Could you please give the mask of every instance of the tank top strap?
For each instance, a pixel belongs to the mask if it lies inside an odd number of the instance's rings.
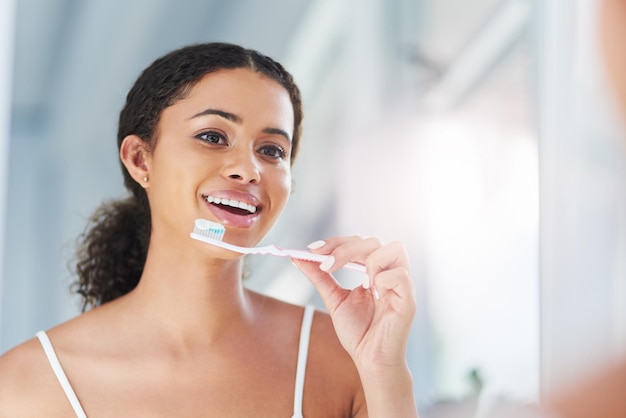
[[[47,357],[49,363],[63,389],[63,390],[75,413],[78,418],[86,418],[86,415],[67,377],[62,368],[51,342],[45,331],[39,331],[36,335],[40,342]]]
[[[298,353],[295,385],[294,394],[294,409],[293,418],[303,418],[302,411],[303,393],[308,352],[311,328],[315,309],[313,305],[307,305],[304,310],[301,328]],[[36,335],[42,346],[52,369],[75,413],[78,418],[86,418],[86,415],[66,375],[63,370],[52,345],[45,331],[40,331]]]
[[[301,328],[299,346],[296,374],[294,397],[294,409],[293,418],[303,418],[302,412],[303,394],[306,367],[307,361],[311,327],[315,310],[314,305],[307,305],[304,310]]]

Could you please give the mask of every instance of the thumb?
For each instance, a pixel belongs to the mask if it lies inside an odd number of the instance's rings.
[[[341,303],[350,291],[342,287],[332,275],[320,269],[319,263],[315,262],[297,259],[292,259],[292,263],[306,276],[316,289],[320,295],[325,305],[329,312],[333,312]]]

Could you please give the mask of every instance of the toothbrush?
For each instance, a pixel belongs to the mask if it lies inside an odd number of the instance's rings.
[[[232,251],[244,254],[268,254],[278,256],[288,257],[310,261],[322,262],[330,256],[315,254],[308,251],[282,248],[275,245],[271,245],[258,247],[241,247],[222,241],[226,229],[223,225],[203,219],[195,219],[193,232],[190,234],[191,238]],[[363,273],[367,272],[364,265],[357,263],[349,262],[343,267]]]

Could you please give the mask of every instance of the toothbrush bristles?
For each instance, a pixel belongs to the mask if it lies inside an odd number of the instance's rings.
[[[199,235],[203,236],[207,238],[215,240],[222,241],[225,233],[225,229],[223,225],[213,222],[208,221],[203,219],[198,219],[195,223],[195,232]]]

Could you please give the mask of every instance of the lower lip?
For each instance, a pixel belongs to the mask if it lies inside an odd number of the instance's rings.
[[[238,215],[230,212],[224,209],[219,206],[205,202],[212,214],[217,218],[218,222],[225,226],[240,228],[248,228],[252,226],[258,218],[258,211],[254,214],[246,215]]]

